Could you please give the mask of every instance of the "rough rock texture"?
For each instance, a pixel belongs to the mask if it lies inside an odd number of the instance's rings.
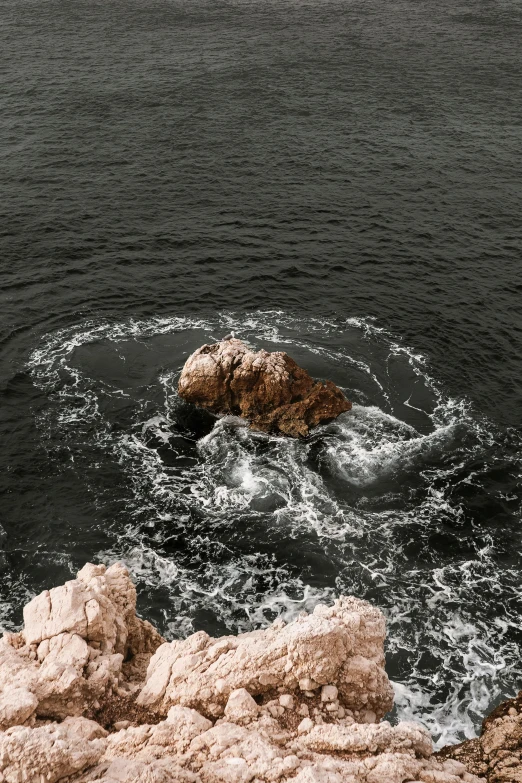
[[[12,727],[0,736],[0,781],[8,783],[37,782],[53,783],[95,764],[103,754],[105,742],[97,740],[87,741],[66,726],[54,723],[33,729],[21,726]]]
[[[356,598],[341,598],[330,607],[323,606],[287,625],[279,620],[266,630],[214,640],[201,631],[182,641],[165,643],[152,627],[135,616],[135,592],[125,568],[119,563],[110,567],[87,565],[75,580],[38,596],[26,607],[24,631],[5,635],[0,645],[0,783],[291,783],[479,783],[458,760],[434,758],[431,740],[424,728],[408,722],[393,726],[380,719],[392,705],[392,691],[383,666],[384,616],[376,609]]]
[[[451,758],[464,762],[469,770],[485,777],[488,783],[522,783],[522,690],[517,696],[502,703],[484,720],[480,737],[457,745],[444,748],[438,755],[445,759]]]
[[[172,703],[192,707],[211,717],[220,717],[232,691],[244,689],[254,697],[282,688],[287,693],[317,690],[321,686],[336,682],[343,707],[370,714],[372,720],[381,718],[393,705],[393,692],[384,668],[383,644],[385,635],[385,624],[382,614],[365,602],[354,598],[341,598],[331,607],[317,606],[313,614],[301,617],[289,625],[277,624],[268,629],[214,640],[201,631],[184,640],[162,645],[151,658],[145,684],[136,701],[165,715]]]
[[[191,355],[185,364],[179,380],[178,391],[182,398],[214,412],[238,415],[248,419],[253,429],[298,437],[307,435],[311,427],[336,418],[341,413],[351,409],[351,405],[339,388],[330,381],[316,381],[284,352],[253,351],[238,339],[231,338],[211,345],[204,345]]]
[[[133,691],[124,672],[123,661],[127,661],[125,668],[139,670],[147,665],[151,655],[164,640],[150,624],[135,617],[136,592],[125,568],[120,563],[107,568],[88,564],[79,573],[77,579],[36,596],[24,609],[25,631],[15,634],[6,633],[0,641],[0,728],[34,722],[37,717],[61,719],[91,711],[107,694]]]

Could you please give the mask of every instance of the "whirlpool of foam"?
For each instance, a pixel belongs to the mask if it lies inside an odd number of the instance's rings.
[[[34,381],[47,397],[37,421],[51,460],[58,445],[69,454],[66,467],[91,486],[96,510],[104,520],[98,548],[92,530],[86,546],[86,559],[125,560],[139,588],[141,609],[171,638],[202,628],[214,634],[240,631],[266,624],[279,615],[286,619],[344,592],[369,599],[384,611],[388,620],[387,666],[397,694],[393,718],[423,721],[440,745],[474,735],[484,713],[521,683],[520,643],[519,550],[504,544],[507,524],[511,542],[518,542],[518,506],[506,505],[519,474],[518,441],[506,458],[503,435],[464,400],[455,399],[431,376],[427,360],[370,320],[302,320],[281,312],[260,312],[245,317],[225,313],[210,319],[160,318],[120,323],[90,323],[49,335],[33,353],[28,364]],[[255,347],[286,350],[315,376],[333,379],[354,403],[352,410],[300,441],[251,432],[244,421],[231,416],[216,418],[182,402],[176,392],[177,378],[187,355],[204,342],[220,338],[230,331]],[[503,508],[503,528],[491,510]]]

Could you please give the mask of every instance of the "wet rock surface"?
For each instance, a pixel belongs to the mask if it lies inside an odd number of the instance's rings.
[[[210,345],[204,345],[192,354],[186,362],[179,379],[178,390],[180,396],[187,401],[216,413],[237,415],[248,419],[252,428],[260,431],[278,433],[295,437],[306,436],[312,427],[331,420],[352,407],[341,390],[330,381],[316,381],[284,352],[254,351],[241,341],[232,337]]]
[[[17,634],[5,634],[1,642],[0,721],[0,782],[103,783],[270,783],[480,783],[458,759],[434,757],[430,735],[418,724],[403,722],[394,727],[382,718],[392,705],[394,694],[384,668],[385,621],[381,612],[363,600],[344,596],[329,606],[320,605],[288,624],[278,620],[265,630],[215,639],[200,631],[181,641],[165,642],[153,628],[135,615],[136,593],[125,567],[118,563],[108,568],[89,564],[80,571],[77,579],[37,596],[25,609],[26,628]]]

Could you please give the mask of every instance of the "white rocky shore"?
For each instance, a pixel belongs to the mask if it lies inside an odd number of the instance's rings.
[[[40,594],[24,608],[24,631],[5,634],[0,644],[0,781],[8,783],[132,783],[273,783],[477,783],[482,779],[468,773],[464,764],[452,759],[439,760],[432,755],[432,741],[423,727],[412,723],[390,724],[382,719],[393,703],[393,692],[385,671],[383,649],[385,625],[382,613],[367,603],[352,597],[338,599],[332,607],[323,606],[287,625],[278,621],[266,630],[215,639],[200,631],[183,641],[165,642],[151,625],[135,616],[136,592],[124,565],[117,563],[109,567],[87,564],[73,581]]]

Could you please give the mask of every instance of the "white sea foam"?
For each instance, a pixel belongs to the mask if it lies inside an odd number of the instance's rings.
[[[256,627],[265,626],[278,617],[289,623],[303,611],[311,612],[318,603],[331,603],[333,592],[330,588],[318,589],[305,584],[300,580],[290,576],[285,568],[276,565],[273,559],[260,556],[245,558],[215,567],[206,564],[204,576],[184,567],[147,546],[118,547],[98,553],[97,559],[108,564],[117,559],[124,560],[139,588],[154,589],[158,584],[169,589],[170,598],[166,632],[171,637],[182,638],[195,631],[194,616],[189,614],[189,607],[197,606],[198,611],[210,611],[217,614],[223,623],[235,627],[238,632],[246,631]],[[261,580],[271,586],[262,595],[258,596],[258,584]]]
[[[122,518],[115,525],[113,546],[98,553],[103,560],[125,559],[144,597],[162,606],[165,633],[180,637],[213,618],[224,630],[246,630],[282,616],[288,619],[341,592],[357,594],[379,604],[388,616],[388,649],[395,682],[397,718],[422,720],[441,744],[473,736],[484,710],[521,675],[520,656],[512,632],[521,622],[517,572],[498,567],[494,542],[483,531],[475,537],[454,490],[457,470],[463,484],[480,480],[465,462],[494,442],[493,427],[475,415],[467,401],[451,398],[431,375],[426,358],[368,319],[311,319],[305,323],[283,312],[275,311],[240,316],[226,313],[211,319],[159,318],[115,324],[91,322],[48,336],[30,357],[29,366],[37,383],[49,393],[53,408],[43,412],[40,423],[47,436],[76,441],[82,438],[119,465],[131,495]],[[180,404],[176,392],[176,372],[158,367],[155,402],[134,398],[132,390],[91,377],[74,358],[83,345],[147,341],[162,335],[190,334],[194,329],[211,339],[231,331],[250,342],[294,347],[359,380],[350,392],[359,402],[333,423],[319,428],[304,442],[252,432],[236,417],[223,417],[192,447],[179,428]],[[389,362],[404,363],[432,401],[431,407],[414,403],[415,387],[398,399]],[[131,426],[112,427],[109,402],[126,399],[136,406]],[[401,405],[419,413],[427,423],[422,432],[395,414]],[[439,549],[430,543],[438,532],[453,536],[454,550]],[[184,544],[179,554],[169,553],[170,538],[176,534]],[[491,619],[487,603],[498,599],[500,611]],[[159,446],[170,451],[170,461],[163,458]],[[344,329],[350,339],[338,340]]]

